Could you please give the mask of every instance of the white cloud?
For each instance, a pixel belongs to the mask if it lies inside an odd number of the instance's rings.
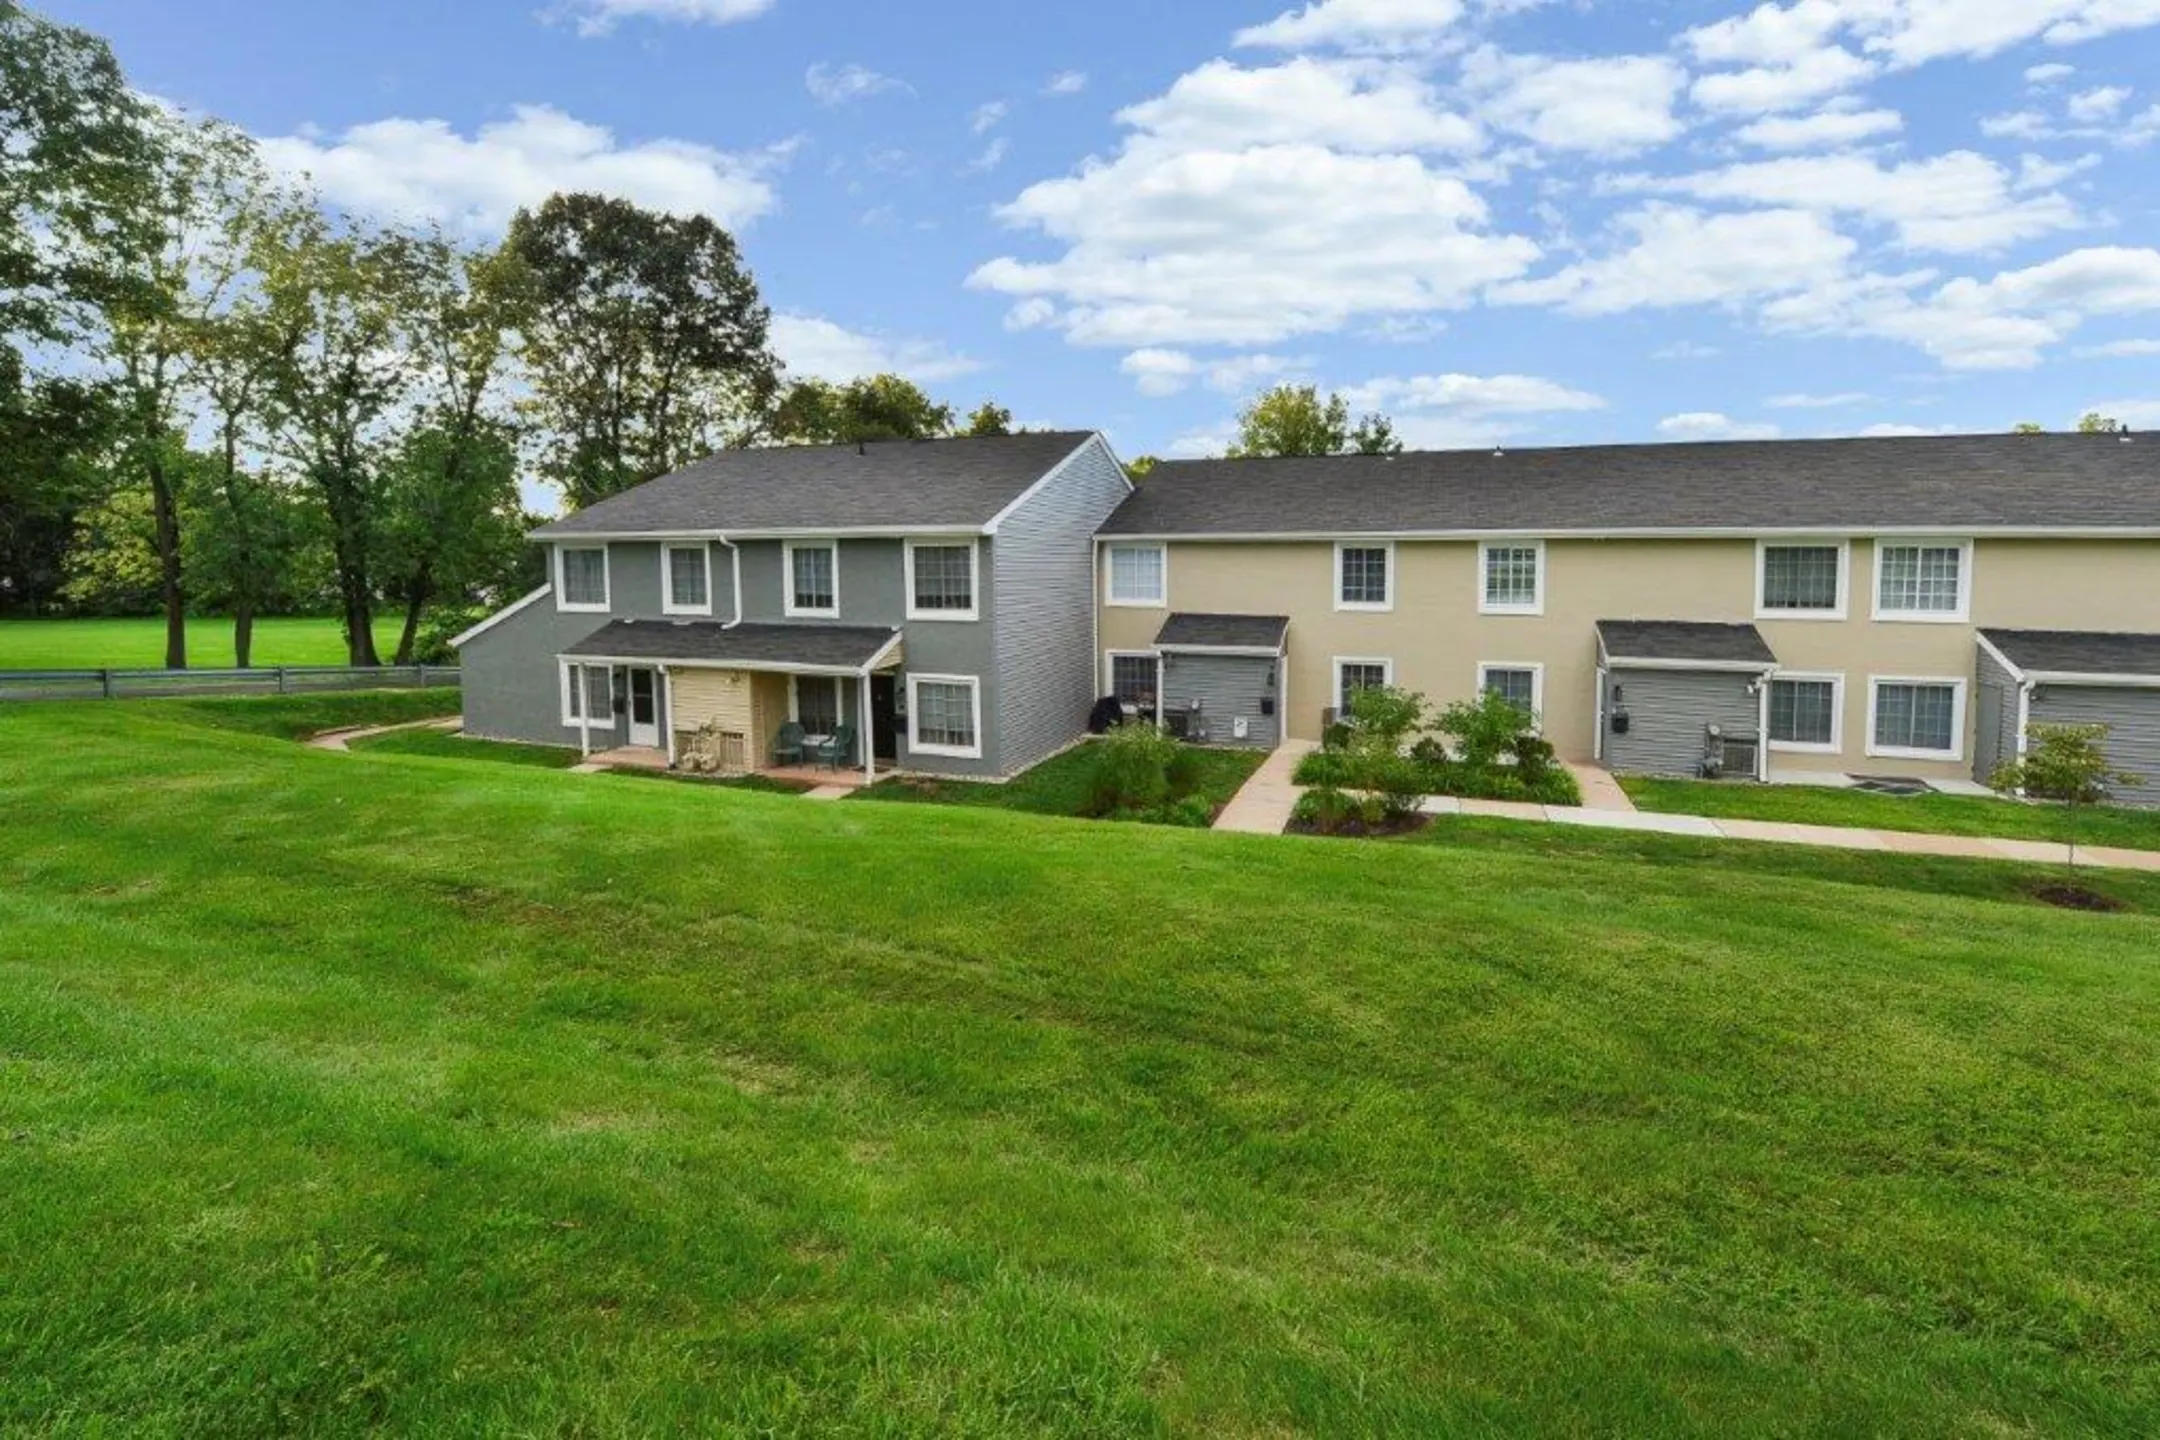
[[[1054,97],[1067,97],[1079,94],[1086,88],[1089,78],[1085,71],[1067,70],[1052,76],[1043,87],[1043,94]]]
[[[2115,115],[2130,98],[2133,92],[2126,86],[2104,86],[2081,92],[2071,97],[2065,104],[2065,111],[2071,120],[2082,123],[2097,123]]]
[[[609,32],[620,22],[627,19],[651,19],[667,22],[723,25],[748,20],[769,12],[775,0],[571,0],[564,10],[572,19],[581,35],[598,36]]]
[[[2078,210],[2058,193],[2016,194],[2012,174],[1982,154],[1960,151],[1934,158],[1887,166],[1872,158],[1853,154],[1789,158],[1745,163],[1694,175],[1655,179],[1636,177],[1620,182],[1623,188],[1684,194],[1700,199],[1795,207],[1828,214],[1848,214],[1893,227],[1906,248],[1958,252],[1989,250],[2079,224]]]
[[[1839,408],[1867,402],[1875,398],[1866,392],[1850,391],[1824,395],[1804,393],[1789,393],[1770,397],[1764,402],[1769,408],[1788,409],[1816,409]]]
[[[1868,425],[1855,432],[1860,438],[1923,438],[1958,433],[1959,427],[1953,424],[1927,426],[1901,422],[1876,422]]]
[[[2078,349],[2075,353],[2079,358],[2139,358],[2160,356],[2160,339],[2127,339]]]
[[[2043,112],[2028,109],[1983,117],[1978,124],[1982,134],[1992,138],[2006,138],[2032,140],[2050,138],[2054,131],[2053,122]]]
[[[1002,101],[990,101],[977,107],[970,117],[970,129],[973,134],[982,135],[994,128],[1006,118],[1010,111],[1009,103]]]
[[[394,118],[357,125],[332,138],[304,135],[266,138],[259,143],[267,163],[284,174],[309,175],[326,198],[351,210],[388,216],[436,221],[465,234],[499,234],[519,206],[536,205],[557,191],[595,191],[675,213],[700,213],[736,229],[773,210],[778,202],[766,176],[776,163],[775,154],[744,155],[672,138],[622,145],[610,131],[545,106],[515,106],[512,119],[483,126],[469,139],[443,121]]]
[[[1553,149],[1599,154],[1625,154],[1664,143],[1680,135],[1682,126],[1672,111],[1687,76],[1677,63],[1663,56],[1627,56],[1571,61],[1535,55],[1508,55],[1488,45],[1464,58],[1463,83],[1482,99],[1477,113],[1490,124]]]
[[[2078,417],[2093,411],[2114,419],[2136,432],[2145,432],[2160,428],[2160,398],[2102,400],[2079,408]]]
[[[1694,360],[1715,358],[1723,353],[1720,348],[1691,341],[1679,341],[1652,352],[1650,358],[1665,361]]]
[[[1795,209],[1712,215],[1679,206],[1653,204],[1619,217],[1614,230],[1628,243],[1602,258],[1585,260],[1546,277],[1494,287],[1491,298],[1500,303],[1554,305],[1577,314],[1609,314],[1636,309],[1708,304],[1731,305],[1795,291],[1836,276],[1859,247],[1816,215]]]
[[[1158,398],[1178,393],[1189,386],[1199,371],[1199,362],[1191,355],[1181,351],[1157,347],[1149,347],[1130,352],[1120,363],[1120,371],[1134,379],[1136,387],[1143,395]]]
[[[1983,58],[2035,39],[2062,46],[2160,22],[2160,0],[1797,0],[1764,4],[1748,14],[1687,32],[1682,40],[1703,63],[1785,63],[1842,35],[1859,40],[1867,51],[1902,69],[1949,57]]]
[[[1009,152],[1011,142],[1006,136],[995,137],[965,168],[968,172],[986,173],[995,169],[1003,162]]]
[[[1676,414],[1659,421],[1656,427],[1658,433],[1670,439],[1684,441],[1758,440],[1776,439],[1781,432],[1775,424],[1736,421],[1719,412],[1701,411]]]
[[[1265,353],[1230,357],[1206,366],[1205,381],[1209,388],[1227,395],[1242,396],[1288,377],[1309,371],[1313,365],[1310,357],[1289,357]]]
[[[1238,31],[1234,42],[1240,46],[1301,50],[1329,47],[1358,50],[1395,50],[1417,47],[1438,38],[1464,18],[1462,0],[1315,0],[1302,8],[1284,12],[1271,21]]]
[[[1885,109],[1862,110],[1830,108],[1803,117],[1771,116],[1756,121],[1735,131],[1736,138],[1765,150],[1790,151],[1849,145],[1902,130],[1904,121],[1897,111]]]
[[[1845,23],[1844,5],[1837,0],[1803,0],[1789,5],[1766,3],[1743,16],[1736,16],[1684,32],[1680,41],[1700,63],[1711,64],[1778,65],[1796,63],[1825,47]]]
[[[1400,67],[1300,57],[1277,66],[1247,69],[1225,60],[1212,61],[1180,77],[1164,95],[1124,109],[1116,118],[1171,147],[1205,149],[1273,143],[1307,143],[1370,153],[1401,151],[1474,151],[1482,141],[1476,124],[1441,107],[1429,86],[1414,72]]]
[[[818,104],[829,107],[842,105],[886,93],[914,93],[904,82],[854,63],[837,66],[822,61],[811,65],[805,73],[805,87]]]
[[[1141,394],[1159,398],[1182,392],[1198,381],[1210,389],[1226,395],[1245,395],[1266,383],[1309,370],[1312,360],[1259,353],[1204,361],[1180,350],[1150,347],[1131,352],[1120,363],[1120,371],[1132,378]]]
[[[1342,392],[1353,412],[1385,411],[1394,414],[1429,414],[1443,412],[1475,417],[1588,411],[1606,408],[1604,398],[1536,376],[1509,374],[1486,376],[1451,373],[1447,374],[1376,378]]]
[[[790,372],[798,376],[843,381],[887,372],[900,373],[920,383],[933,383],[974,373],[984,366],[936,341],[904,339],[853,331],[822,317],[780,312],[772,318],[771,344]]]
[[[1696,103],[1706,109],[1727,114],[1763,114],[1792,110],[1851,89],[1874,76],[1877,67],[1841,48],[1833,46],[1812,51],[1790,63],[1707,74],[1696,80],[1689,93]]]
[[[2076,67],[2065,63],[2051,62],[2028,67],[2022,75],[2028,85],[2036,87],[2050,86],[2076,73]]]

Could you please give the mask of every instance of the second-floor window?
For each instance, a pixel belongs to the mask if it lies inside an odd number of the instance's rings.
[[[667,546],[664,551],[666,566],[666,590],[664,612],[670,614],[711,614],[710,557],[708,547],[701,544],[694,546]]]
[[[1884,619],[1960,620],[1969,612],[1970,548],[1962,542],[1877,542],[1876,617]]]
[[[785,613],[792,617],[838,617],[838,598],[837,549],[833,544],[791,543],[785,547],[788,592]]]
[[[943,619],[972,620],[976,618],[976,551],[973,543],[909,542],[907,549],[909,619]]]
[[[558,549],[559,609],[605,611],[609,605],[608,553],[605,546],[564,547]]]
[[[1841,544],[1764,544],[1760,551],[1758,611],[1765,616],[1836,618],[1844,614],[1845,547]]]
[[[1385,544],[1364,544],[1347,543],[1336,546],[1337,587],[1336,608],[1350,610],[1386,610],[1392,607],[1392,547]]]
[[[1108,602],[1114,605],[1159,606],[1165,603],[1165,557],[1163,547],[1156,545],[1133,546],[1117,545],[1108,548]]]
[[[1544,546],[1537,542],[1489,542],[1481,546],[1480,611],[1487,614],[1541,614],[1543,607],[1542,577]]]

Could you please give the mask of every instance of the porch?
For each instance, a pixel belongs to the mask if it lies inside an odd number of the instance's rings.
[[[714,779],[739,779],[753,777],[811,790],[835,788],[850,791],[875,783],[865,769],[854,765],[833,768],[821,765],[779,765],[767,764],[730,771],[710,771]],[[643,746],[622,746],[588,755],[576,769],[583,771],[632,770],[663,773],[682,768],[661,749]],[[876,774],[881,777],[895,771],[893,762],[880,760],[876,764]]]

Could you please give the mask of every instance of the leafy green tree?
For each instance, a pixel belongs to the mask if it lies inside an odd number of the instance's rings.
[[[765,418],[777,389],[777,364],[769,348],[769,314],[730,234],[706,217],[663,215],[608,196],[562,194],[514,217],[507,239],[531,396],[527,410],[543,435],[542,470],[576,509],[670,471],[725,444],[747,443]]]
[[[0,612],[42,613],[60,597],[79,515],[102,501],[112,489],[110,456],[116,419],[109,386],[72,378],[30,376],[13,348],[0,344]]]
[[[2075,869],[2080,811],[2110,799],[2116,787],[2142,784],[2141,776],[2115,771],[2104,746],[2112,727],[2104,724],[2083,725],[2035,723],[2027,726],[2028,746],[2025,756],[1999,766],[1988,783],[1996,791],[2061,804],[2070,814],[2069,867]]]
[[[1352,426],[1347,402],[1339,393],[1322,397],[1316,386],[1283,384],[1266,391],[1249,404],[1238,416],[1239,435],[1227,452],[1231,458],[1357,454],[1399,454],[1403,448],[1389,419],[1379,414],[1367,415]]]
[[[2083,414],[2076,425],[2076,432],[2086,434],[2120,434],[2125,428],[2121,421],[2094,411]]]
[[[2037,435],[2047,433],[2045,427],[2037,422],[2029,421],[2022,421],[2014,424],[2012,433],[2019,435]]]
[[[961,434],[975,438],[1003,437],[1013,433],[1013,419],[1011,411],[987,399],[970,415]]]
[[[158,546],[158,522],[152,496],[140,486],[119,486],[78,515],[76,542],[68,551],[62,596],[72,612],[102,615],[130,615],[148,612],[158,605],[163,575]],[[186,482],[198,459],[189,455],[177,436],[168,436],[165,464],[179,494],[190,489]]]
[[[188,473],[183,506],[188,511],[186,566],[194,601],[206,610],[229,612],[234,618],[235,665],[251,666],[253,622],[258,614],[316,611],[331,599],[326,526],[320,511],[298,486],[270,471],[232,463],[221,453],[205,456]]]
[[[943,437],[953,430],[954,414],[951,407],[937,402],[912,381],[890,372],[837,384],[812,377],[789,386],[775,411],[772,427],[774,438],[789,444],[849,444],[873,441],[922,440]]]
[[[1142,455],[1127,463],[1125,469],[1128,477],[1133,483],[1137,484],[1146,479],[1161,462],[1158,457],[1151,455]]]

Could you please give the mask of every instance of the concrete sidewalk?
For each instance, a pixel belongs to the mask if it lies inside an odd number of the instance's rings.
[[[312,748],[342,752],[348,750],[351,742],[380,735],[419,729],[455,730],[463,723],[460,718],[454,716],[388,725],[342,729],[323,732],[308,738],[305,743]]]
[[[1228,832],[1279,835],[1285,830],[1303,790],[1292,778],[1300,760],[1319,747],[1310,741],[1287,740],[1272,753],[1219,814],[1213,828]]]

